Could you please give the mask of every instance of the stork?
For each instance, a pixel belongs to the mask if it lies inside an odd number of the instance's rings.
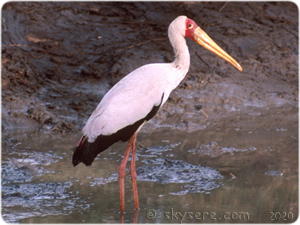
[[[210,51],[223,58],[242,72],[242,67],[230,56],[223,50],[192,20],[184,16],[179,16],[169,25],[168,32],[168,36],[175,53],[175,60],[170,63],[156,63],[144,65],[130,73],[122,79],[110,89],[102,99],[97,107],[89,118],[83,129],[83,135],[74,151],[72,161],[74,166],[82,162],[87,166],[91,165],[97,155],[118,141],[129,142],[119,169],[120,203],[120,212],[124,212],[125,206],[125,192],[124,182],[126,165],[131,151],[132,153],[130,170],[134,199],[135,209],[139,210],[138,191],[136,181],[137,175],[135,167],[136,141],[138,132],[145,123],[155,116],[158,111],[167,100],[171,92],[176,88],[186,75],[190,66],[190,56],[185,37],[188,37]]]

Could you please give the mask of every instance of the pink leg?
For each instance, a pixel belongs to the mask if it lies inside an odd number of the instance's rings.
[[[133,222],[135,225],[138,221],[138,212],[140,211],[136,210],[135,211],[133,221]]]
[[[124,224],[124,213],[122,211],[120,214],[120,224]]]
[[[124,212],[125,208],[125,189],[124,182],[126,171],[126,166],[130,152],[134,144],[135,147],[136,138],[136,134],[133,134],[131,138],[130,138],[125,152],[124,157],[120,166],[119,171],[120,192],[120,211],[123,212]]]
[[[121,164],[119,168],[119,176],[120,194],[120,212],[123,213],[125,208],[125,189],[124,182],[126,170],[126,166],[130,152],[132,147],[132,143],[134,139],[134,134],[130,139],[127,146],[124,156],[124,157]]]
[[[135,163],[136,147],[136,143],[137,135],[136,133],[131,137],[133,138],[132,147],[132,151],[131,164],[130,171],[132,183],[134,197],[135,209],[138,210],[139,208],[139,206],[138,193],[136,180],[137,176]]]

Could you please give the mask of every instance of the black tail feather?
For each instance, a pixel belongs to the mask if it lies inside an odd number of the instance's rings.
[[[82,161],[86,166],[90,166],[98,154],[102,152],[108,148],[115,143],[121,140],[121,141],[125,142],[129,140],[130,138],[143,123],[144,123],[145,119],[142,119],[133,124],[126,127],[113,134],[109,135],[99,135],[94,142],[88,142],[88,138],[85,136],[82,137],[80,142],[76,148],[74,150],[73,157],[72,161],[74,166],[78,165]]]
[[[73,165],[74,166],[78,165],[82,161],[86,166],[90,166],[98,154],[102,152],[115,143],[121,139],[119,139],[114,137],[114,135],[106,136],[99,135],[97,138],[94,142],[88,142],[87,137],[85,136],[84,135],[79,144],[74,150],[72,161]]]
[[[74,150],[72,161],[74,167],[75,166],[82,162],[87,166],[90,166],[99,153],[103,152],[105,150],[115,143],[121,140],[121,141],[125,142],[129,140],[130,138],[138,129],[144,122],[150,120],[157,112],[160,107],[163,100],[164,94],[163,92],[159,106],[154,106],[150,112],[149,112],[145,118],[139,120],[133,124],[129,125],[110,135],[99,135],[94,142],[88,142],[88,136],[83,136],[80,141],[78,145]]]
[[[129,140],[130,138],[135,132],[143,122],[144,121],[138,121],[138,122],[132,125],[126,127],[113,134],[109,135],[99,135],[94,142],[88,142],[88,138],[85,136],[83,136],[80,142],[76,148],[74,150],[72,161],[74,166],[78,165],[82,161],[86,166],[90,166],[99,153],[103,152],[105,150],[115,143],[121,140],[122,141],[124,142]]]

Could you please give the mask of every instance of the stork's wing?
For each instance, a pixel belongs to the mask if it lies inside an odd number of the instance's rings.
[[[94,141],[98,135],[109,135],[114,133],[127,126],[131,125],[147,116],[154,107],[160,106],[165,102],[169,95],[169,93],[164,93],[164,82],[163,80],[164,74],[163,70],[154,71],[152,70],[157,70],[157,64],[152,64],[141,67],[129,74],[117,83],[104,97],[87,122],[83,130],[84,134],[88,136],[90,141]]]

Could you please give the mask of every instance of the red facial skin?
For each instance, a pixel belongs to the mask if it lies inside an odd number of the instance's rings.
[[[192,20],[188,18],[186,20],[186,25],[185,36],[193,40],[194,41],[195,41],[194,36],[194,32],[197,27],[198,29],[198,25]]]

